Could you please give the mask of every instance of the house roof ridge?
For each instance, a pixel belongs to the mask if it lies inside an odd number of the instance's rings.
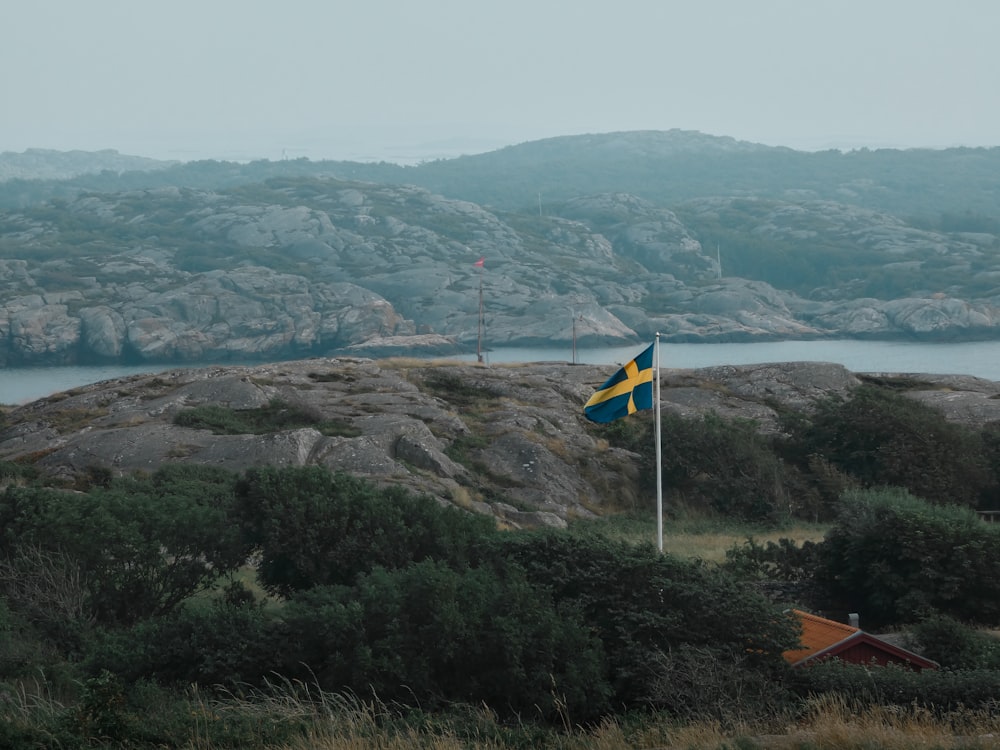
[[[915,664],[919,667],[937,668],[939,665],[934,661],[866,632],[859,627],[842,623],[794,608],[790,612],[798,618],[802,626],[802,633],[799,647],[786,650],[782,655],[793,666],[798,666],[808,662],[819,661],[831,656],[836,656],[856,647],[855,642],[877,644],[877,648],[902,662]]]

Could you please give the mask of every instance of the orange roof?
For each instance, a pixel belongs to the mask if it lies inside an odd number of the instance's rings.
[[[802,630],[800,641],[801,647],[783,652],[784,659],[794,665],[807,659],[861,633],[861,629],[820,617],[798,610],[791,610],[801,620]]]

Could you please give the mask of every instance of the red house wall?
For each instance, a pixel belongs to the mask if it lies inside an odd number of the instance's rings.
[[[919,672],[923,667],[889,653],[862,640],[837,653],[836,657],[846,662],[857,664],[877,664],[881,666],[885,666],[890,663],[908,667]]]

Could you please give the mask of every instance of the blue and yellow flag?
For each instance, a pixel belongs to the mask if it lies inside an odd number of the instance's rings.
[[[607,423],[640,410],[653,409],[653,365],[654,343],[628,363],[613,376],[598,390],[593,394],[584,407],[585,416],[593,422]]]

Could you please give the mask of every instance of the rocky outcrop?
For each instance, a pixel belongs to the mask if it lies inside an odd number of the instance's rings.
[[[909,226],[899,218],[868,209],[802,195],[786,201],[725,197],[692,199],[673,211],[623,191],[575,198],[551,207],[542,215],[500,213],[471,202],[445,198],[418,187],[288,177],[228,192],[173,187],[79,196],[50,209],[0,212],[0,366],[105,362],[263,361],[364,351],[379,356],[400,352],[452,354],[473,349],[482,329],[490,346],[562,346],[574,339],[582,346],[624,345],[647,339],[658,331],[665,341],[708,342],[847,337],[943,340],[987,338],[1000,334],[998,238],[988,233],[945,234]],[[830,272],[805,289],[782,265],[815,268],[817,253],[829,257]],[[735,247],[702,247],[693,226],[735,233]],[[761,269],[745,257],[767,250],[776,261]],[[876,297],[874,276],[887,292]]]
[[[615,368],[551,363],[487,367],[446,361],[353,358],[311,359],[249,366],[182,369],[115,379],[74,389],[7,411],[0,434],[0,460],[28,462],[69,482],[97,467],[121,474],[153,470],[168,462],[204,464],[239,470],[262,465],[291,466],[318,465],[429,494],[453,504],[491,515],[512,526],[561,526],[570,520],[646,503],[635,455],[609,446],[600,430],[583,417],[582,404]],[[835,364],[804,362],[661,371],[662,409],[688,417],[712,412],[727,417],[753,420],[763,432],[779,429],[778,409],[808,411],[820,399],[847,392],[862,382],[859,376]],[[891,376],[912,381],[908,395],[939,407],[950,419],[977,426],[1000,419],[1000,383],[958,376]],[[241,411],[277,407],[309,416],[306,422],[262,434],[221,434],[176,423],[178,414],[206,404]],[[883,374],[866,374],[864,378],[888,378]]]

